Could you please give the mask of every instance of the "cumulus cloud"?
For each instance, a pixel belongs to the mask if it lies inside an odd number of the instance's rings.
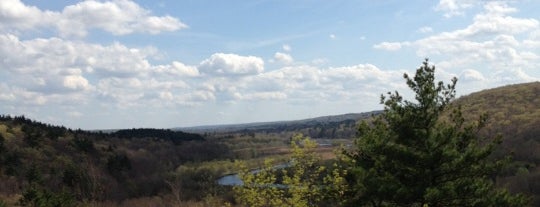
[[[107,45],[93,44],[56,38],[21,40],[16,36],[8,34],[0,34],[0,68],[0,80],[4,85],[0,87],[2,96],[0,98],[6,106],[41,105],[57,103],[62,104],[83,104],[96,101],[124,107],[149,104],[157,105],[169,103],[173,104],[192,105],[201,100],[211,100],[212,94],[206,94],[191,90],[190,81],[200,76],[198,69],[194,66],[186,65],[178,61],[163,65],[152,65],[149,60],[157,54],[154,48],[133,48],[117,43]]]
[[[470,69],[467,69],[463,71],[462,72],[459,76],[459,80],[462,81],[468,82],[469,81],[484,81],[485,79],[485,77],[479,71]]]
[[[307,101],[316,99],[322,101],[340,101],[359,98],[367,93],[371,93],[376,96],[394,87],[393,83],[402,77],[403,71],[388,71],[382,70],[371,64],[364,64],[347,67],[327,68],[323,68],[307,65],[302,65],[285,67],[245,79],[243,84],[239,84],[235,90],[237,99],[280,100],[285,98],[292,101],[297,100]]]
[[[381,93],[403,87],[400,85],[402,77],[403,71],[390,71],[379,69],[375,65],[367,64],[362,64],[346,67],[326,68],[309,65],[298,65],[282,67],[274,70],[261,72],[262,73],[237,77],[235,76],[204,76],[196,90],[208,96],[201,97],[201,101],[213,101],[221,103],[233,103],[245,101],[276,101],[293,103],[296,102],[309,102],[315,100],[322,102],[339,102],[347,100],[357,100],[368,97],[377,98]]]
[[[74,90],[87,90],[90,88],[88,80],[83,77],[79,75],[68,75],[63,78],[63,86],[69,89]]]
[[[199,71],[198,70],[195,66],[189,66],[177,61],[173,61],[170,65],[159,65],[154,67],[155,72],[159,74],[160,73],[166,73],[172,75],[182,76],[191,77],[196,77],[200,75]]]
[[[117,0],[104,2],[91,0],[80,2],[76,4],[67,6],[60,12],[54,11],[45,11],[33,6],[26,5],[19,0],[5,0],[0,3],[0,30],[7,31],[17,31],[34,30],[44,28],[53,28],[57,30],[61,36],[86,36],[89,29],[99,29],[117,35],[124,35],[137,32],[155,34],[165,31],[173,31],[186,28],[188,26],[176,18],[169,16],[153,16],[150,11],[143,8],[134,2],[127,0]]]
[[[0,64],[12,72],[19,74],[36,74],[34,75],[57,73],[63,69],[74,68],[80,68],[91,73],[96,73],[105,76],[131,76],[150,70],[150,65],[147,59],[155,53],[151,48],[145,49],[129,48],[119,43],[114,43],[110,45],[88,44],[88,43],[68,41],[58,38],[21,40],[17,37],[13,35],[0,34],[0,54],[4,58]]]
[[[378,49],[390,51],[396,51],[400,49],[405,45],[405,46],[409,44],[408,42],[381,42],[383,43],[375,44],[373,47],[373,48]]]
[[[41,11],[38,7],[24,5],[20,0],[4,0],[0,2],[0,29],[4,30],[13,29],[18,29],[25,30],[32,29],[37,26],[45,26],[53,24],[59,18],[59,14],[54,12],[48,11]]]
[[[540,45],[533,43],[539,40],[534,35],[540,28],[539,20],[532,18],[521,18],[509,16],[518,10],[499,0],[484,3],[482,12],[474,16],[472,24],[457,30],[435,34],[415,41],[407,42],[383,42],[373,47],[378,49],[395,50],[405,46],[415,48],[417,55],[421,57],[427,57],[443,60],[437,63],[438,67],[448,71],[456,71],[465,80],[482,80],[492,83],[486,87],[519,82],[535,80],[534,76],[528,75],[532,70],[536,70],[540,64],[540,57],[536,52]],[[475,67],[478,71],[469,70],[470,67]],[[510,78],[502,76],[510,76]]]
[[[436,11],[440,11],[444,12],[444,16],[447,18],[451,18],[449,17],[464,15],[464,10],[473,7],[476,0],[440,0],[438,4],[435,8]]]
[[[258,74],[264,71],[264,62],[261,58],[253,56],[242,56],[235,54],[231,54],[218,53],[211,55],[211,57],[201,62],[198,68],[202,72],[206,74],[217,75],[222,75],[226,76],[230,75],[234,76],[241,75],[249,75]]]
[[[285,53],[277,52],[274,55],[274,60],[282,64],[290,64],[294,61],[291,55]]]

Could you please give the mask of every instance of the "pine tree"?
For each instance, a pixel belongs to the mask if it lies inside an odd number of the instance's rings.
[[[415,101],[407,101],[397,92],[381,95],[381,103],[385,106],[383,115],[374,118],[372,123],[363,122],[359,128],[354,151],[347,153],[350,158],[352,187],[348,202],[354,206],[362,205],[373,206],[524,206],[528,202],[522,195],[512,195],[505,190],[496,188],[493,181],[498,171],[508,162],[508,158],[496,159],[490,156],[500,142],[500,138],[480,138],[477,132],[486,122],[486,116],[481,116],[478,121],[466,122],[459,107],[449,106],[454,98],[457,79],[453,78],[450,84],[446,85],[442,82],[435,83],[435,67],[429,65],[427,58],[412,78],[405,74],[406,83],[415,94]]]

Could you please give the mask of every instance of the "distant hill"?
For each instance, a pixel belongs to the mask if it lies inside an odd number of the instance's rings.
[[[201,135],[193,133],[188,133],[181,131],[173,131],[169,129],[164,129],[142,128],[136,129],[124,129],[115,131],[108,134],[112,137],[125,138],[131,139],[132,138],[153,138],[172,141],[175,144],[180,144],[186,141],[201,141],[205,139]]]
[[[180,130],[195,133],[233,133],[237,132],[242,133],[273,133],[296,132],[300,132],[313,138],[352,138],[356,132],[356,127],[359,120],[367,119],[382,112],[380,111],[371,111],[373,112],[357,113],[351,113],[339,115],[325,116],[307,119],[290,121],[261,122],[255,123],[236,124],[224,125],[202,126],[193,127],[175,128],[172,130]]]

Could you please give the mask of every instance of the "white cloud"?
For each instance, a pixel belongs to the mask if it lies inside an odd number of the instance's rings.
[[[4,0],[0,2],[0,30],[17,29],[21,29],[23,30],[32,29],[37,26],[44,26],[52,24],[59,18],[57,13],[49,11],[42,11],[38,8],[33,6],[27,6],[19,0]]]
[[[308,102],[316,99],[320,101],[341,101],[345,100],[358,99],[367,94],[371,96],[376,96],[395,87],[395,83],[399,82],[402,77],[403,72],[389,71],[382,70],[373,65],[366,64],[346,67],[330,68],[322,68],[306,65],[291,66],[282,68],[245,79],[243,83],[237,84],[238,88],[234,90],[237,99],[277,100],[286,99],[289,101],[299,101]]]
[[[330,34],[329,37],[331,39],[336,39],[336,35],[334,34]]]
[[[189,66],[177,61],[173,61],[172,64],[168,65],[159,65],[154,67],[154,72],[158,73],[164,73],[172,75],[190,77],[196,77],[200,75],[198,69],[194,66]]]
[[[43,11],[36,7],[26,5],[19,0],[5,0],[0,3],[0,30],[7,31],[15,31],[36,30],[42,28],[54,28],[63,36],[84,36],[92,29],[100,29],[111,33],[115,35],[124,35],[138,32],[145,33],[156,34],[165,31],[173,31],[186,28],[188,27],[179,20],[170,16],[152,16],[150,11],[143,8],[134,2],[127,0],[118,0],[101,2],[92,0],[80,2],[76,4],[67,6],[60,12],[50,11]]]
[[[286,44],[285,43],[282,47],[283,51],[288,52],[290,52],[292,49],[290,45]]]
[[[440,11],[444,12],[444,17],[449,18],[455,16],[459,16],[464,15],[464,10],[473,7],[476,0],[440,0],[438,5],[435,8],[436,11]]]
[[[264,71],[264,62],[261,58],[253,56],[241,56],[236,54],[232,54],[216,53],[209,58],[201,62],[198,68],[202,72],[206,74],[219,75],[247,75],[258,74]]]
[[[82,117],[84,114],[82,112],[76,111],[71,111],[67,113],[69,117],[71,117],[75,118]]]
[[[253,93],[247,94],[242,94],[236,93],[235,96],[238,100],[249,100],[247,101],[254,100],[282,100],[287,98],[287,97],[286,93],[282,92],[257,92]]]
[[[378,49],[386,50],[389,51],[396,51],[402,48],[402,46],[406,46],[410,43],[406,42],[383,42],[378,44],[377,44],[373,46],[373,48]]]
[[[274,55],[274,60],[282,64],[286,64],[286,65],[290,64],[294,62],[293,58],[289,54],[278,52],[277,51]]]
[[[196,67],[186,65],[176,60],[167,65],[152,65],[149,61],[157,52],[152,48],[131,48],[119,43],[108,45],[91,44],[77,41],[68,41],[57,38],[21,40],[16,36],[8,34],[0,34],[0,68],[0,81],[7,85],[0,87],[2,96],[0,98],[6,107],[13,106],[57,104],[73,104],[82,105],[97,101],[102,104],[125,107],[149,104],[157,105],[161,104],[168,105],[172,104],[193,105],[198,100],[207,100],[200,93],[191,90],[191,84],[197,84],[192,80],[200,76]],[[171,96],[160,92],[169,92]],[[205,97],[212,97],[207,93]],[[158,102],[162,98],[165,102]],[[173,96],[172,100],[166,98]]]
[[[141,73],[146,72],[151,68],[147,58],[155,53],[152,48],[136,49],[138,48],[129,48],[121,44],[117,43],[105,46],[96,44],[88,44],[81,42],[66,41],[58,38],[22,40],[13,35],[4,35],[0,34],[0,54],[4,58],[0,65],[17,74],[32,74],[36,75],[58,73],[64,69],[75,68],[79,68],[88,72],[94,72],[100,75],[107,76],[132,76]]]
[[[471,81],[485,81],[485,77],[479,71],[470,69],[465,69],[467,70],[463,70],[462,72],[459,76],[459,80],[462,81],[468,82]]]
[[[382,70],[371,64],[366,64],[346,67],[328,68],[324,68],[308,65],[300,65],[288,66],[277,69],[256,74],[247,75],[239,77],[233,76],[205,76],[199,84],[198,91],[214,96],[207,96],[200,101],[214,101],[218,103],[234,103],[246,101],[255,101],[259,100],[272,101],[277,101],[291,103],[300,102],[305,103],[315,100],[319,102],[339,102],[347,100],[356,100],[368,97],[374,98],[374,104],[376,104],[376,99],[380,94],[400,87],[403,71],[388,71]]]
[[[11,102],[16,100],[16,97],[11,88],[12,87],[6,86],[8,85],[4,83],[0,83],[0,101]]]
[[[90,88],[90,86],[88,80],[83,77],[79,75],[68,75],[63,78],[63,86],[70,89],[75,90],[80,90],[78,89],[85,90],[89,90]]]
[[[417,56],[443,60],[436,64],[440,68],[447,71],[456,71],[464,81],[482,81],[488,83],[485,87],[493,87],[506,84],[536,80],[540,78],[529,75],[540,66],[540,56],[537,52],[540,48],[540,44],[533,44],[539,40],[535,37],[535,33],[540,30],[540,24],[538,20],[533,18],[513,17],[509,15],[518,10],[503,2],[493,1],[484,3],[482,12],[474,16],[473,23],[462,29],[432,35],[425,38],[410,42],[383,42],[373,47],[380,49],[396,50],[406,46],[416,48]],[[477,70],[469,70],[473,67]]]

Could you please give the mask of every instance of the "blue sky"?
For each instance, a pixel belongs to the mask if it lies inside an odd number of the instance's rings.
[[[302,0],[216,1],[194,0],[168,1],[36,1],[2,0],[0,6],[0,113],[22,115],[42,121],[75,128],[92,129],[146,127],[166,128],[171,127],[299,119],[327,115],[378,110],[380,93],[397,90],[409,96],[402,77],[403,73],[413,73],[426,56],[436,66],[438,79],[448,81],[454,76],[458,78],[458,94],[463,95],[493,87],[540,80],[540,2],[531,0],[497,1],[476,0],[404,1],[348,1]]]

